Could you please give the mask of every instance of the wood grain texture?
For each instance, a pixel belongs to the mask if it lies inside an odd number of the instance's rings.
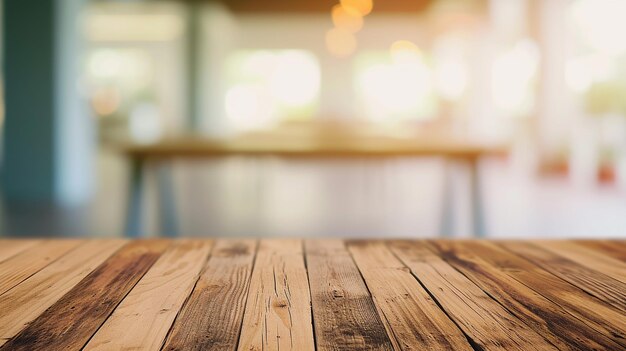
[[[597,251],[610,256],[614,258],[623,262],[626,262],[626,244],[621,242],[604,240],[578,240],[574,243]]]
[[[490,264],[466,247],[462,242],[444,241],[429,242],[434,251],[475,283],[533,329],[561,350],[618,350],[623,347],[602,335],[569,313],[564,309],[515,279],[502,270]]]
[[[622,272],[626,250],[625,241],[554,241],[406,240],[388,241],[324,239],[303,241],[299,239],[233,240],[79,240],[65,241],[40,239],[35,241],[0,241],[0,254],[7,258],[0,262],[0,275],[10,282],[0,281],[8,289],[0,294],[0,351],[11,350],[259,350],[524,350],[626,350],[626,284],[618,279]]]
[[[549,272],[594,296],[617,309],[622,313],[626,314],[626,284],[616,280],[606,275],[539,247],[528,242],[518,241],[510,244],[504,243],[499,244],[508,250],[528,260]]]
[[[207,240],[182,240],[173,243],[170,247],[136,285],[111,316],[92,338],[83,350],[160,350],[167,334],[177,314],[196,283],[201,270],[205,264],[212,246],[212,242]]]
[[[0,241],[0,262],[4,261],[9,258],[14,256],[19,253],[31,247],[40,242],[41,241],[35,240],[10,240],[4,239]]]
[[[147,240],[129,243],[117,252],[88,275],[66,294],[43,313],[17,335],[6,343],[0,350],[76,350],[83,347],[120,302],[158,258],[168,245],[169,241],[159,240]]]
[[[365,241],[348,241],[348,248],[363,276],[369,290],[384,322],[388,324],[388,329],[400,350],[473,350],[466,338],[458,328],[437,305],[410,272],[388,249],[383,242]]]
[[[167,338],[163,350],[235,350],[238,342],[256,249],[256,242],[252,240],[218,240],[207,264],[193,291],[177,317]]]
[[[469,159],[474,159],[484,156],[503,156],[508,154],[508,145],[496,145],[453,138],[438,139],[426,138],[404,138],[361,136],[323,137],[315,136],[287,137],[283,134],[270,132],[264,135],[252,136],[242,136],[229,139],[210,139],[187,137],[165,140],[151,144],[132,144],[124,146],[122,151],[130,157],[150,159],[195,158],[199,157],[206,158],[233,156],[267,156],[304,159],[309,158],[401,157],[436,156]]]
[[[606,337],[626,347],[626,320],[624,314],[604,303],[580,289],[553,275],[528,261],[513,254],[492,243],[482,242],[469,242],[463,244],[467,249],[482,257],[485,261],[503,271],[525,285],[547,298],[555,304],[560,306],[568,312]],[[515,242],[503,242],[502,246],[509,246]]]
[[[79,245],[81,241],[75,240],[54,240],[39,243],[33,246],[0,263],[0,295],[14,287],[52,262],[58,259]]]
[[[609,256],[576,244],[570,241],[536,241],[534,244],[554,253],[567,258],[582,265],[600,272],[626,284],[626,263],[620,261]]]
[[[556,348],[494,300],[467,278],[427,248],[423,243],[409,242],[394,242],[390,246],[392,250],[411,270],[447,313],[473,342],[477,346],[483,350],[556,350]]]
[[[85,277],[116,251],[125,244],[125,240],[108,240],[106,241],[89,241],[79,246],[70,254],[64,256],[52,263],[0,297],[0,321],[0,346],[16,334],[68,292]]]
[[[310,240],[306,242],[306,259],[309,276],[317,349],[324,351],[392,350],[393,346],[388,336],[384,325],[378,314],[373,301],[359,271],[345,247],[342,240]]]
[[[267,239],[261,241],[257,254],[251,280],[250,286],[238,349],[242,351],[281,350],[306,351],[315,349],[313,334],[311,314],[311,304],[307,272],[305,267],[302,249],[303,245],[302,240],[296,239]]]

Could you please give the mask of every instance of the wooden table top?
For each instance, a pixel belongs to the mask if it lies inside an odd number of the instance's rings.
[[[508,152],[508,145],[498,145],[474,141],[451,139],[432,139],[428,140],[380,137],[303,138],[284,136],[274,136],[270,135],[246,136],[228,139],[212,139],[183,137],[168,139],[148,144],[127,144],[119,147],[123,154],[137,158],[169,158],[192,157],[247,156],[270,156],[298,158],[338,158],[371,157],[426,156],[439,156],[472,159],[484,156],[505,156]]]
[[[154,240],[133,241],[113,240],[0,240],[0,350],[407,350],[626,350],[626,241],[409,241],[264,239]]]

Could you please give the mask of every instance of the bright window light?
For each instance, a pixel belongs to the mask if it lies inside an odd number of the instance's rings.
[[[573,5],[571,9],[571,14],[578,30],[582,38],[589,47],[598,51],[610,54],[620,54],[626,52],[626,42],[623,37],[623,33],[626,33],[626,21],[624,21],[624,14],[626,14],[626,1],[620,0],[578,0]]]
[[[227,70],[229,78],[229,85],[225,98],[225,112],[231,126],[236,130],[256,129],[269,127],[273,124],[285,119],[300,119],[312,117],[319,105],[320,73],[319,64],[315,56],[309,52],[298,50],[260,50],[237,52],[230,56],[227,62]]]
[[[365,53],[356,58],[356,86],[359,105],[363,107],[366,117],[371,120],[379,122],[392,122],[406,120],[425,119],[434,117],[437,109],[437,102],[434,93],[433,75],[422,54],[416,46],[409,42],[400,41],[393,44],[390,53]]]
[[[501,111],[513,116],[523,116],[529,113],[534,106],[533,95],[534,81],[538,69],[539,59],[539,53],[535,43],[529,40],[521,40],[510,49],[505,51],[498,55],[494,61],[492,69],[492,87],[494,104]]]

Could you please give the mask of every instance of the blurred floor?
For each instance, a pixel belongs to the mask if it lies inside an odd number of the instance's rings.
[[[186,236],[316,236],[367,237],[422,237],[439,235],[443,165],[438,159],[400,159],[384,161],[356,160],[349,162],[327,161],[293,161],[241,159],[226,159],[218,161],[178,162],[173,167],[181,233]],[[504,160],[488,160],[482,164],[488,230],[491,237],[626,237],[626,195],[612,186],[600,186],[588,189],[575,188],[565,179],[534,179],[522,176]],[[104,151],[99,158],[99,190],[94,202],[88,206],[70,209],[4,203],[0,209],[0,233],[5,236],[41,236],[80,235],[104,237],[122,235],[126,195],[126,164],[116,155]],[[455,224],[459,236],[468,236],[470,220],[468,216],[464,169],[458,168],[455,173],[456,212],[460,214]],[[145,204],[146,232],[155,235],[158,231],[156,212],[157,196],[154,176],[148,176]]]

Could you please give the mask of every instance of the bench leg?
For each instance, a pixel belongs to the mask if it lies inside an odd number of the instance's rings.
[[[471,200],[470,207],[472,223],[472,235],[478,238],[482,238],[487,235],[485,222],[484,205],[483,200],[482,185],[480,177],[479,160],[477,159],[471,159],[469,165],[469,174],[470,198]]]
[[[159,222],[161,234],[168,237],[176,237],[178,234],[178,225],[174,195],[174,187],[170,164],[161,163],[157,165],[157,177],[159,196]]]
[[[455,222],[454,199],[454,192],[453,190],[454,186],[453,165],[451,160],[445,159],[443,165],[442,197],[442,202],[440,218],[440,237],[452,237],[455,231]]]
[[[144,186],[144,160],[137,158],[131,160],[130,165],[127,206],[125,229],[125,233],[127,237],[135,238],[142,236],[142,205]]]

